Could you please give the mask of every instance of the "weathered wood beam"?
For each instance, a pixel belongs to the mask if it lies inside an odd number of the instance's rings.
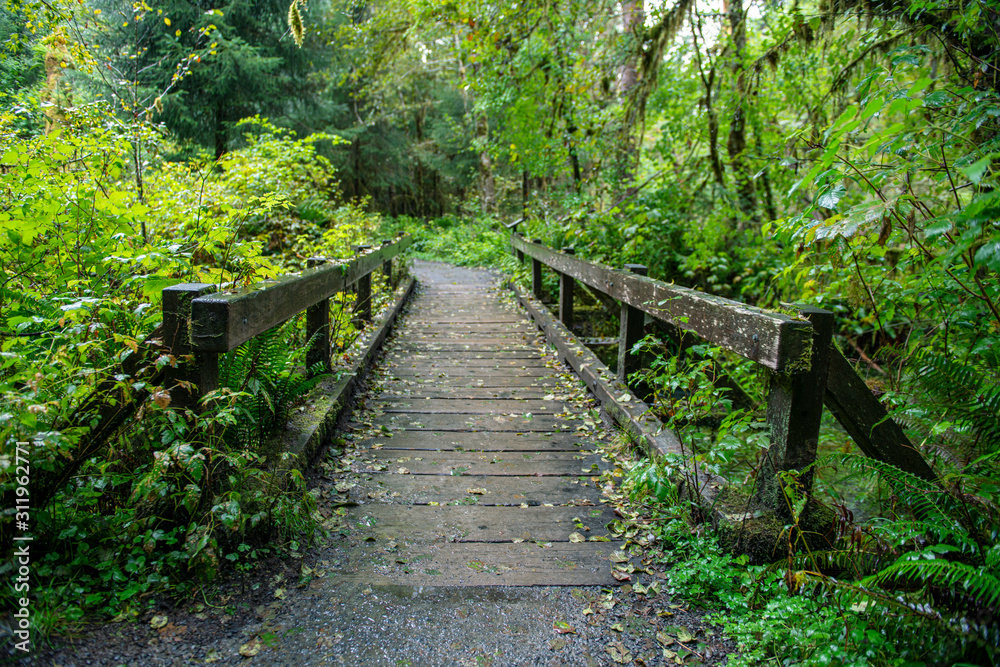
[[[559,274],[559,319],[568,329],[572,330],[574,323],[574,290],[575,280],[570,276],[566,274]],[[563,247],[562,252],[569,255],[573,255],[576,251],[570,247]]]
[[[318,364],[322,364],[321,372],[329,372],[331,368],[331,350],[330,341],[331,327],[329,298],[326,298],[309,307],[306,312],[306,339],[309,344],[306,354],[306,368],[310,369]],[[327,259],[320,257],[315,257],[307,260],[307,267],[311,268],[325,264]]]
[[[191,337],[193,303],[199,298],[216,292],[216,285],[201,283],[190,283],[170,286],[162,290],[163,343],[173,356],[178,357],[194,354],[193,364],[180,363],[166,370],[166,385],[171,394],[171,401],[175,406],[194,407],[200,396],[218,388],[219,376],[219,361],[217,352],[194,349]],[[197,388],[194,392],[177,381],[193,383]]]
[[[226,352],[246,341],[280,324],[304,310],[357,282],[381,266],[387,260],[399,254],[412,243],[412,237],[406,236],[392,244],[343,264],[330,264],[287,275],[233,292],[199,297],[192,302],[192,324],[191,341],[196,350],[209,352]]]
[[[813,476],[813,464],[816,460],[834,321],[834,313],[821,309],[803,306],[800,312],[811,321],[814,330],[810,364],[806,370],[787,374],[771,373],[768,396],[767,419],[770,429],[771,444],[758,471],[756,500],[785,519],[790,519],[793,493],[809,493]],[[795,473],[797,488],[793,491],[779,473],[789,471]]]
[[[625,303],[685,330],[691,331],[712,342],[776,371],[793,371],[808,367],[812,333],[811,325],[804,321],[691,289],[672,285],[645,277],[627,274],[606,266],[559,253],[536,243],[529,243],[517,236],[512,236],[512,245],[531,257],[540,276],[540,263],[545,264]]]
[[[827,407],[866,456],[892,465],[906,472],[931,482],[939,483],[936,474],[917,449],[909,440],[899,425],[891,419],[885,409],[839,349],[833,347],[830,352],[829,370],[825,394],[825,403]]]

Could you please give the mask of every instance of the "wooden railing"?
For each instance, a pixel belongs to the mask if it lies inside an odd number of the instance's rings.
[[[307,269],[235,291],[219,293],[215,285],[200,283],[181,284],[163,289],[163,343],[175,357],[194,354],[195,363],[177,367],[171,379],[176,387],[172,392],[174,402],[189,403],[197,397],[218,388],[219,356],[303,312],[307,312],[306,339],[312,341],[306,356],[307,367],[320,363],[328,370],[330,366],[330,297],[354,287],[357,293],[355,312],[364,320],[371,321],[371,274],[380,268],[391,281],[393,260],[411,244],[413,238],[402,235],[395,240],[383,240],[381,247],[355,246],[356,258],[348,262],[311,258]]]
[[[511,237],[512,248],[521,261],[529,257],[532,265],[532,294],[540,301],[543,295],[543,265],[555,271],[559,277],[558,315],[567,330],[573,327],[574,282],[578,281],[621,303],[617,379],[633,388],[641,399],[649,399],[633,380],[633,374],[641,368],[642,360],[632,349],[643,336],[644,313],[650,315],[673,332],[690,332],[715,345],[761,364],[769,374],[767,412],[771,446],[758,471],[756,502],[786,515],[787,503],[781,480],[781,471],[794,471],[798,482],[808,491],[812,478],[812,463],[816,460],[820,426],[824,402],[865,454],[932,481],[934,473],[833,343],[834,316],[831,312],[811,307],[797,307],[798,317],[765,310],[706,293],[648,278],[643,265],[628,264],[623,271],[575,257],[571,248],[558,252],[536,241],[529,241],[515,231]]]

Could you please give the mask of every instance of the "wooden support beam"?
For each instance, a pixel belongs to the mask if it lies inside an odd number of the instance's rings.
[[[306,329],[306,339],[309,343],[306,355],[306,366],[307,370],[321,364],[320,373],[329,372],[331,367],[330,332],[330,308],[329,297],[307,308]],[[307,266],[311,268],[323,265],[327,260],[321,257],[315,257],[307,259]]]
[[[372,322],[371,276],[369,272],[358,277],[357,284],[357,298],[355,306],[355,313],[359,313],[361,318],[365,322]],[[365,254],[371,249],[371,245],[360,245],[355,248],[356,254],[359,258]]]
[[[826,390],[834,316],[830,311],[804,306],[800,311],[813,325],[813,333],[809,367],[793,373],[771,373],[767,412],[771,444],[758,471],[756,498],[760,504],[777,513],[779,517],[790,520],[792,497],[810,492],[813,475],[812,466],[816,459],[824,397]],[[785,471],[796,472],[798,489],[792,490],[780,474]]]
[[[383,263],[382,268],[383,276],[385,279],[387,285],[391,288],[392,282],[392,258],[390,257]],[[383,248],[391,245],[392,241],[391,239],[383,239],[381,244]]]
[[[559,274],[559,316],[560,320],[568,330],[572,330],[574,323],[574,312],[573,305],[575,280],[570,276],[566,274]],[[575,249],[571,247],[564,247],[561,252],[571,255],[575,254]]]
[[[641,394],[637,396],[644,401],[648,401],[650,392],[647,384],[630,380],[629,376],[641,369],[642,362],[641,355],[633,353],[633,348],[644,336],[644,312],[624,302],[621,304],[620,319],[617,379]],[[626,264],[624,269],[636,275],[646,276],[648,271],[646,266],[638,264]]]
[[[937,476],[918,450],[909,440],[899,425],[890,418],[886,410],[841,352],[834,347],[830,352],[830,363],[825,395],[825,404],[866,456],[892,465],[906,472],[931,482],[938,483]]]
[[[191,283],[171,286],[164,289],[162,293],[163,343],[176,358],[194,354],[192,364],[179,364],[166,372],[165,384],[171,394],[171,404],[182,407],[196,407],[199,397],[218,388],[219,376],[219,361],[217,352],[200,350],[196,352],[192,342],[192,311],[194,299],[217,292],[214,284]],[[193,383],[198,388],[194,393],[177,382]]]
[[[542,300],[543,296],[542,273],[542,263],[540,260],[533,257],[532,262],[532,294],[537,299]],[[532,239],[531,243],[540,247],[541,247],[541,239]]]

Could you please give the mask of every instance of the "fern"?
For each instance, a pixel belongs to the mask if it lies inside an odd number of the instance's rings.
[[[1000,453],[1000,352],[991,350],[980,355],[978,364],[969,363],[963,364],[929,351],[922,352],[918,357],[917,381],[926,392],[936,399],[936,403],[943,408],[950,421],[961,427],[971,438],[966,454],[968,458],[983,455],[995,455]]]
[[[937,558],[928,561],[925,551],[905,553],[896,562],[861,581],[861,585],[866,587],[895,588],[910,585],[916,582],[942,589],[948,589],[969,596],[978,606],[993,607],[1000,599],[1000,578],[983,567],[974,567],[964,563]]]
[[[220,364],[220,385],[235,391],[239,396],[236,408],[240,418],[236,426],[227,431],[234,441],[258,448],[287,422],[293,404],[327,376],[321,374],[324,365],[318,364],[308,370],[308,376],[296,371],[297,355],[287,343],[286,327],[276,327],[248,341],[224,357]]]

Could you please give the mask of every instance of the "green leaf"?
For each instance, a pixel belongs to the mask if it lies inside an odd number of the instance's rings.
[[[831,209],[835,209],[839,201],[846,193],[846,189],[842,183],[837,183],[834,187],[821,195],[817,200],[817,205],[823,208]]]
[[[991,154],[977,161],[971,165],[962,169],[962,170],[972,183],[979,184],[989,167],[990,163],[996,154]]]
[[[976,252],[974,260],[977,266],[985,266],[995,271],[1000,271],[1000,241],[992,241],[984,245]]]

